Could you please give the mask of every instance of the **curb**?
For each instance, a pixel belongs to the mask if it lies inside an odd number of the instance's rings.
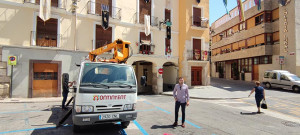
[[[190,96],[190,98],[194,99],[198,99],[211,100],[219,100],[232,99],[240,99],[249,98],[247,97],[233,98],[210,98],[198,97]],[[164,95],[168,96],[172,96],[174,95],[166,94],[161,94]]]

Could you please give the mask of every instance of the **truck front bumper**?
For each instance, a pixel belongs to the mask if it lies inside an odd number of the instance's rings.
[[[96,124],[109,123],[119,122],[128,121],[132,121],[136,119],[137,117],[137,112],[135,111],[127,111],[125,112],[115,112],[112,114],[119,114],[119,118],[115,119],[99,119],[99,116],[108,113],[101,113],[83,114],[78,114],[75,112],[72,113],[76,115],[72,115],[73,123],[74,125],[78,125],[82,126],[87,125],[92,125]]]

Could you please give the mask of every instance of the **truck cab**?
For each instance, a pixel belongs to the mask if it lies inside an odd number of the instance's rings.
[[[134,70],[131,65],[113,63],[97,62],[82,62],[80,67],[80,71],[76,85],[77,89],[74,95],[74,99],[72,116],[74,127],[74,131],[76,132],[80,131],[81,126],[108,123],[112,123],[121,122],[121,124],[125,129],[129,124],[129,123],[137,118],[137,112],[135,111],[137,100],[137,86],[136,78]]]

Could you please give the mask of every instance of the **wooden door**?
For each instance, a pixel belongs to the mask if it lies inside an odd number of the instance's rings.
[[[259,70],[258,65],[254,65],[253,68],[253,80],[254,80],[258,81],[259,79]]]
[[[46,63],[34,63],[33,66],[33,81],[32,88],[33,92],[32,93],[32,97],[57,97],[58,95],[58,64]]]
[[[192,85],[202,85],[202,67],[192,67],[191,72],[191,81]]]

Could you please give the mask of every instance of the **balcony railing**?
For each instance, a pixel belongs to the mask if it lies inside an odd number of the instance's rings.
[[[58,45],[58,40],[60,37],[60,35],[58,34],[41,33],[38,33],[34,31],[31,31],[31,45],[34,45],[44,47],[57,47]],[[35,44],[33,43],[34,41],[35,43]]]
[[[199,53],[196,54],[194,50],[187,50],[187,54],[186,57],[187,55],[187,60],[198,61],[205,61],[207,60],[203,60],[203,55],[201,51],[199,55]]]
[[[51,3],[51,7],[59,8],[66,9],[67,1],[68,0],[60,0],[62,1],[58,1],[58,3]],[[36,0],[24,0],[23,3],[29,3],[39,5],[39,3],[36,3]]]
[[[150,16],[150,22],[151,20],[150,25],[153,26],[158,26],[158,17],[154,16]],[[143,16],[142,19],[140,15],[140,22],[138,23],[143,24],[144,24],[144,18]]]
[[[198,18],[195,16],[191,16],[191,25],[195,27],[208,28],[208,23],[210,21],[206,18],[202,17],[198,17]]]
[[[154,47],[156,46],[151,43],[149,42],[151,41],[145,41],[142,43],[140,43],[139,48],[139,53],[142,54],[148,54],[149,55],[154,54]]]
[[[89,1],[87,5],[87,12],[88,14],[92,14],[102,16],[102,10],[101,5],[102,5],[101,3],[93,2]],[[120,20],[121,18],[121,8],[115,7],[109,7],[109,13],[111,18]]]

